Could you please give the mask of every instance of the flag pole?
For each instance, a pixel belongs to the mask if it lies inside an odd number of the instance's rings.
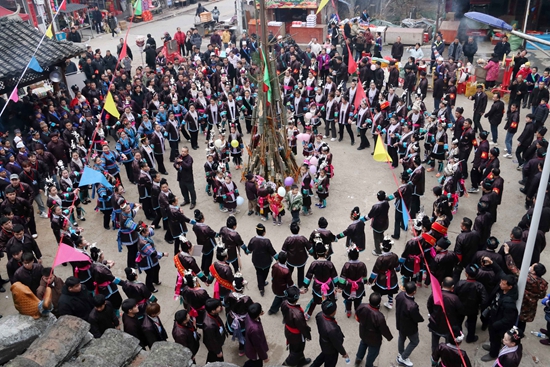
[[[527,241],[521,265],[519,278],[518,281],[518,288],[519,294],[516,306],[519,312],[522,306],[527,279],[535,244],[545,197],[550,175],[550,155],[547,154],[545,158],[542,172],[539,184],[532,218],[529,229]]]

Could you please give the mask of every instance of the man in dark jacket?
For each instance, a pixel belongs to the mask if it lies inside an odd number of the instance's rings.
[[[496,55],[498,60],[502,60],[504,55],[508,55],[511,51],[511,47],[508,41],[508,37],[503,35],[502,40],[502,41],[496,44],[493,51]]]
[[[120,38],[119,43],[117,46],[117,55],[120,59],[120,55],[124,46],[125,40],[124,42],[124,38]],[[126,53],[129,58],[133,60],[133,57],[132,52],[129,46],[127,44],[126,46]]]
[[[105,70],[111,70],[114,74],[116,66],[117,62],[117,58],[116,58],[111,54],[110,50],[107,50],[106,53],[105,57],[103,59]]]
[[[475,193],[479,192],[479,185],[483,180],[487,176],[483,176],[483,167],[486,167],[489,157],[490,145],[487,139],[490,133],[486,131],[479,131],[479,141],[477,147],[474,152],[474,158],[472,163],[471,176],[471,188],[467,191],[470,193]]]
[[[493,95],[493,103],[490,109],[483,117],[488,118],[491,128],[491,135],[493,144],[496,145],[498,140],[498,126],[502,121],[504,114],[505,110],[505,106],[504,102],[500,100],[500,95],[498,92]]]
[[[440,108],[440,104],[442,99],[444,95],[444,87],[445,83],[444,81],[444,77],[438,73],[434,73],[433,97],[434,101],[434,108],[436,111]]]
[[[447,318],[451,327],[460,325],[460,321],[464,312],[464,308],[458,296],[453,293],[454,289],[454,283],[451,277],[446,277],[442,283],[442,289],[441,293],[445,311],[444,313],[442,306],[434,304],[434,298],[433,294],[430,295],[427,303],[427,307],[430,314],[428,328],[432,334],[431,342],[432,354],[438,347],[441,336],[442,337],[446,338],[449,343],[451,339],[450,333],[446,318]]]
[[[86,286],[81,284],[79,279],[73,276],[71,276],[66,279],[59,302],[59,316],[68,315],[78,317],[86,321],[91,311],[94,307],[93,300],[90,292],[86,288]]]
[[[373,230],[373,234],[374,242],[375,249],[372,251],[373,255],[378,256],[382,254],[381,250],[380,245],[384,239],[384,232],[388,229],[389,225],[389,219],[388,215],[390,206],[387,199],[385,192],[381,190],[377,194],[378,203],[374,204],[366,217],[364,217],[364,221],[371,220],[371,226]]]
[[[34,256],[32,252],[24,252],[21,259],[23,265],[18,269],[15,272],[13,276],[13,283],[20,282],[28,287],[36,296],[37,290],[40,285],[40,281],[42,277],[42,265],[35,262]]]
[[[71,27],[71,31],[67,36],[67,41],[78,43],[80,43],[82,42],[80,33],[77,31],[75,27]]]
[[[466,267],[467,280],[459,280],[456,284],[454,291],[464,306],[465,314],[463,318],[467,317],[465,325],[468,331],[466,339],[466,343],[472,343],[477,341],[478,337],[475,333],[476,328],[477,316],[480,309],[483,310],[488,301],[488,295],[483,285],[476,280],[479,270],[477,266],[470,265]]]
[[[196,202],[196,192],[194,187],[193,170],[193,158],[189,154],[189,149],[186,147],[181,147],[181,154],[175,161],[174,166],[177,171],[177,181],[179,182],[180,188],[184,201],[180,206],[184,206],[191,203],[190,208],[191,210],[195,208]]]
[[[482,83],[477,85],[476,89],[476,93],[474,96],[470,96],[469,99],[474,101],[474,109],[473,114],[474,128],[476,135],[478,131],[482,131],[484,130],[481,124],[481,118],[485,112],[487,104],[487,94],[484,92]]]
[[[343,345],[344,339],[344,335],[341,330],[334,317],[337,310],[337,305],[333,300],[327,299],[322,304],[322,312],[319,312],[316,316],[316,324],[318,329],[321,352],[310,366],[311,367],[319,367],[324,364],[325,367],[336,367],[338,360],[338,354],[342,355],[343,358],[348,359],[349,357]]]
[[[295,286],[291,286],[285,291],[287,299],[281,306],[281,310],[283,315],[283,322],[285,326],[284,334],[289,348],[289,354],[284,363],[286,366],[303,366],[311,363],[311,359],[304,356],[304,352],[306,340],[311,340],[311,329],[308,325],[305,319],[303,310],[297,303],[300,296],[300,292],[299,288]]]
[[[105,296],[101,294],[98,294],[93,297],[93,303],[94,307],[90,313],[87,320],[90,324],[90,331],[95,338],[100,338],[107,329],[114,328],[118,328],[119,324],[119,320],[114,311],[112,306],[110,302],[105,300]]]
[[[548,117],[549,113],[548,102],[548,98],[544,96],[541,100],[539,105],[535,107],[533,112],[534,116],[535,123],[537,130],[541,128],[544,124]]]
[[[526,124],[522,132],[518,138],[518,146],[516,149],[516,157],[518,161],[518,170],[520,170],[525,162],[525,157],[523,153],[527,150],[533,141],[537,126],[535,120],[535,115],[531,114],[527,114],[525,117]]]
[[[400,293],[396,297],[396,327],[399,332],[398,343],[398,356],[396,360],[398,364],[409,366],[413,365],[409,358],[414,349],[418,346],[419,342],[418,324],[425,321],[420,313],[418,305],[415,301],[414,296],[417,290],[416,284],[412,281],[410,281],[405,284],[405,291]],[[405,342],[408,337],[409,343],[405,349]]]
[[[478,47],[473,37],[469,36],[471,37],[468,37],[468,41],[464,43],[463,48],[463,50],[464,56],[469,60],[467,61],[473,64],[473,58],[476,53],[477,53]]]
[[[490,343],[486,343],[482,345],[483,349],[490,352],[480,359],[485,362],[491,361],[497,358],[501,347],[501,341],[505,332],[509,330],[515,324],[518,314],[516,306],[516,302],[518,298],[517,281],[515,276],[511,275],[506,275],[502,277],[498,288],[493,292],[490,305],[482,314],[484,317],[487,316],[489,325],[489,333]]]
[[[102,25],[102,19],[103,17],[101,12],[98,7],[99,6],[95,6],[95,7],[91,14],[92,16],[93,27],[97,32],[99,34],[104,32]]]
[[[260,316],[264,314],[261,304],[257,303],[254,303],[248,307],[248,313],[245,317],[245,356],[250,359],[244,363],[244,367],[262,366],[264,362],[268,364],[269,360],[267,353],[269,349],[266,338],[260,318]]]
[[[459,260],[458,264],[453,271],[453,278],[455,285],[459,280],[463,269],[465,269],[472,261],[475,254],[480,247],[480,236],[476,231],[472,231],[473,222],[470,218],[464,217],[460,225],[461,233],[457,236],[454,251]]]
[[[386,338],[390,342],[393,337],[386,323],[385,316],[380,312],[381,294],[374,292],[369,296],[369,304],[361,304],[356,310],[355,318],[360,324],[359,330],[361,339],[355,362],[356,365],[360,364],[368,349],[365,367],[372,367],[379,353],[382,342],[382,337]]]
[[[395,43],[392,45],[391,54],[392,58],[396,60],[398,62],[400,62],[404,52],[404,47],[402,43],[401,42],[401,37],[398,36]]]
[[[206,363],[211,362],[224,361],[223,352],[222,348],[226,338],[226,333],[223,322],[220,317],[219,314],[222,310],[221,302],[217,299],[210,299],[206,301],[205,308],[206,314],[204,318],[203,331],[203,341],[208,351]]]

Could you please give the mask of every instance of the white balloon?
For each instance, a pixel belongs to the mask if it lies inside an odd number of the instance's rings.
[[[220,140],[222,139],[218,139],[216,140],[215,140],[214,144],[217,148],[221,148],[223,145],[222,141]]]
[[[371,64],[371,69],[372,71],[376,70],[376,66],[373,64]]]
[[[313,117],[312,113],[308,112],[305,114],[305,119],[309,120]]]
[[[279,196],[284,197],[286,195],[286,191],[284,187],[282,187],[282,186],[278,188],[277,192]]]

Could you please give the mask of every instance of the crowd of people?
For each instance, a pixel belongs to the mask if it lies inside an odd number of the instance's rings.
[[[460,344],[477,342],[477,318],[490,335],[482,361],[494,361],[497,366],[519,367],[526,324],[534,320],[539,300],[547,304],[546,268],[539,262],[550,226],[550,197],[536,198],[547,147],[545,122],[548,115],[548,69],[541,75],[529,65],[524,52],[517,53],[508,107],[495,92],[490,110],[484,85],[477,85],[472,111],[456,105],[456,61],[471,57],[468,44],[451,43],[447,60],[443,59],[445,45],[439,35],[434,42],[431,60],[418,60],[411,56],[402,66],[403,46],[393,44],[388,78],[379,62],[372,63],[370,57],[382,51],[378,39],[359,48],[361,32],[355,35],[345,26],[346,42],[354,45],[359,63],[358,80],[348,74],[349,52],[338,52],[337,29],[328,43],[321,45],[314,38],[303,52],[298,45],[270,36],[283,102],[291,118],[280,127],[295,155],[305,157],[296,181],[272,182],[244,170],[237,180],[231,175],[243,169],[243,152],[252,150],[259,139],[254,112],[262,70],[251,58],[259,46],[255,36],[244,34],[238,41],[226,34],[211,39],[204,52],[198,39],[187,53],[187,36],[178,28],[176,35],[184,61],[168,62],[150,35],[146,43],[157,55],[144,66],[131,67],[131,48],[119,46],[117,54],[127,50],[122,60],[89,48],[78,64],[87,77],[84,87],[73,86],[74,99],[65,89],[40,101],[32,92],[5,110],[4,126],[19,126],[0,140],[0,175],[1,213],[0,254],[7,253],[9,282],[26,286],[40,300],[49,288],[53,298],[44,311],[87,319],[94,337],[100,337],[106,329],[123,326],[124,331],[138,338],[143,348],[168,338],[156,297],[161,259],[172,255],[155,248],[154,232],[164,229],[164,241],[174,245],[174,262],[178,275],[174,297],[181,299],[185,309],[175,312],[172,339],[198,353],[201,338],[208,353],[206,362],[223,361],[226,336],[230,333],[239,343],[239,354],[249,359],[244,366],[259,366],[268,361],[268,346],[261,320],[265,308],[244,293],[246,283],[241,273],[241,257],[250,254],[262,298],[271,275],[272,302],[267,314],[282,313],[289,354],[283,365],[336,366],[339,355],[349,361],[343,334],[335,319],[338,292],[344,299],[346,317],[358,320],[360,342],[354,365],[372,367],[384,339],[393,340],[380,306],[395,311],[398,334],[398,364],[413,367],[410,355],[420,342],[418,328],[426,313],[431,334],[432,364],[450,367],[473,365]],[[318,218],[318,227],[307,237],[300,233],[300,217],[312,215],[312,200],[319,209],[326,208],[334,167],[330,145],[342,142],[346,129],[352,146],[359,135],[359,151],[376,144],[384,144],[395,168],[402,167],[399,187],[393,192],[378,191],[376,204],[363,216],[358,206],[352,209],[348,228],[333,234],[325,217]],[[503,245],[491,230],[502,202],[504,186],[497,133],[502,120],[506,118],[506,158],[512,158],[512,137],[522,129],[515,153],[523,178],[526,212]],[[116,230],[119,253],[127,249],[126,280],[114,276],[101,250],[83,237],[80,223],[87,219],[83,207],[92,202],[92,190],[97,196],[96,210],[103,216],[103,228]],[[64,281],[43,265],[34,213],[49,220],[56,240],[85,254],[90,260],[69,262],[75,273]],[[224,226],[217,230],[206,224],[206,210],[195,209],[197,196],[189,147],[195,151],[204,143],[208,150],[204,160],[205,190],[219,210],[229,215]],[[517,282],[536,199],[544,202],[521,311],[516,310]],[[459,210],[459,198],[480,192],[476,218],[462,217],[454,248],[446,232]],[[266,235],[266,221],[280,226],[286,210],[291,215],[290,232],[279,253]],[[247,197],[249,216],[260,220],[255,229],[257,234],[247,242],[238,234],[236,213]],[[441,285],[444,308],[430,296],[424,313],[414,299],[416,290],[434,281]],[[321,351],[314,361],[305,357],[305,345],[311,338],[310,318],[314,315]],[[333,243],[344,238],[348,259],[339,273],[331,261]],[[372,254],[377,258],[370,274],[360,255],[366,248],[366,224],[372,226]],[[400,254],[391,250],[406,226],[404,212],[408,212],[414,234]],[[103,174],[109,183],[79,186],[86,165]],[[102,109],[107,92],[113,96],[120,119]],[[434,111],[427,110],[428,72],[433,78]],[[164,176],[176,174],[183,201],[173,192]],[[138,186],[139,198],[125,199],[124,185]],[[396,207],[393,234],[388,236],[390,201]],[[357,104],[358,81],[367,83],[366,97]],[[197,239],[195,245],[187,238],[189,224]],[[427,179],[438,178],[432,190],[426,190]],[[195,258],[194,246],[200,245],[200,266]],[[488,119],[492,132],[483,129],[482,118]],[[299,297],[308,297],[305,310],[298,303]],[[497,45],[496,51],[510,52],[506,45]],[[193,216],[187,216],[182,209],[188,204]],[[11,286],[15,299],[22,288]],[[521,111],[530,107],[529,113],[522,120]],[[145,284],[137,279],[143,270]],[[408,52],[421,54],[418,46]],[[165,153],[173,167],[165,165]],[[400,79],[398,66],[406,72]],[[245,189],[238,189],[241,176]]]

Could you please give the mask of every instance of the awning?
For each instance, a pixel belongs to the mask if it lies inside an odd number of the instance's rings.
[[[72,3],[68,3],[66,4],[66,8],[64,11],[63,9],[59,9],[59,12],[62,13],[70,13],[83,9],[87,9],[89,5]]]
[[[0,18],[3,17],[14,14],[13,13],[13,11],[0,6]],[[20,13],[18,14],[23,21],[28,21],[30,17],[29,16],[29,15],[24,13]]]
[[[266,9],[290,8],[313,9],[317,9],[318,5],[317,1],[315,0],[266,0]]]

